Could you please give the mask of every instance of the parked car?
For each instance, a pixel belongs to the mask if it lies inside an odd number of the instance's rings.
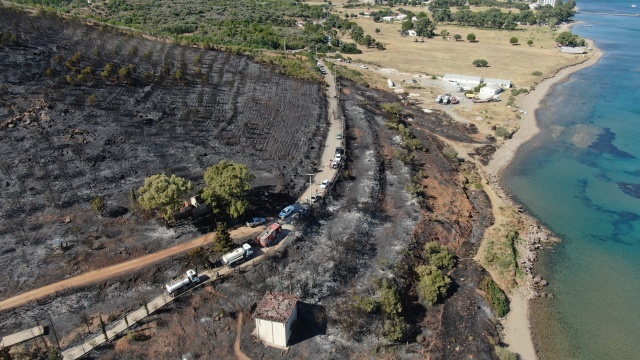
[[[342,154],[343,152],[342,148],[340,147],[336,147],[335,155],[336,154]]]
[[[318,202],[321,198],[321,195],[312,195],[311,198],[311,202],[314,203]]]
[[[330,184],[330,180],[324,180],[323,182],[322,180],[322,184],[321,182],[320,188],[326,189]]]
[[[342,155],[340,154],[336,154],[335,157],[335,162],[338,163],[341,161],[342,157]]]
[[[298,216],[301,217],[307,215],[309,211],[309,206],[302,206],[298,211]]]
[[[246,222],[246,225],[249,227],[253,227],[266,223],[266,219],[265,218],[261,218],[255,217],[256,218],[252,218],[251,221]]]
[[[367,69],[369,68],[365,65],[364,65],[359,66],[363,69]]]
[[[341,140],[343,136],[342,133],[338,133],[337,135],[337,139],[340,140]]]
[[[286,207],[279,213],[279,217],[283,219],[291,215],[295,210],[295,206],[291,205],[290,205]]]

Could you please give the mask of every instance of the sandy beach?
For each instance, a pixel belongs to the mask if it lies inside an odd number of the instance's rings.
[[[535,86],[535,90],[531,92],[520,101],[521,121],[521,126],[511,139],[504,144],[497,150],[489,164],[484,169],[487,173],[495,177],[499,176],[506,167],[513,159],[520,146],[529,140],[539,132],[535,114],[542,101],[553,85],[563,81],[572,74],[580,70],[595,64],[603,55],[602,51],[592,46],[593,50],[588,54],[585,61],[576,65],[566,67],[557,71],[555,75],[547,78]],[[537,359],[536,353],[532,338],[529,317],[529,307],[527,290],[528,286],[523,286],[513,293],[511,297],[511,310],[503,323],[504,327],[504,341],[508,346],[509,350],[519,355],[520,359],[527,360]]]
[[[588,54],[584,62],[571,66],[560,69],[554,76],[545,79],[534,87],[536,88],[528,94],[520,101],[521,119],[521,126],[511,139],[501,146],[494,154],[489,164],[485,167],[485,171],[492,175],[499,176],[502,170],[511,162],[520,146],[529,140],[538,133],[539,129],[537,125],[535,114],[538,107],[553,85],[565,80],[570,75],[580,70],[593,65],[600,59],[603,54],[599,49],[593,47],[592,52]]]

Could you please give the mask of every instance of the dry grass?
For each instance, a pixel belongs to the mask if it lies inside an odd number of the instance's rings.
[[[444,75],[446,73],[452,73],[511,79],[519,87],[528,87],[539,81],[542,77],[531,75],[535,71],[541,71],[543,77],[551,75],[559,68],[581,61],[573,55],[560,53],[556,48],[553,39],[556,33],[544,27],[525,27],[521,30],[510,31],[496,30],[486,30],[455,26],[440,26],[437,31],[448,30],[451,35],[459,34],[466,38],[467,34],[472,33],[476,35],[478,42],[473,43],[466,41],[444,40],[440,38],[425,39],[424,43],[414,42],[415,37],[404,37],[399,34],[400,23],[375,23],[370,17],[355,20],[366,32],[385,44],[387,51],[382,51],[365,49],[361,55],[350,55],[353,59],[364,60],[377,63],[384,67],[395,68],[403,72]],[[471,64],[475,59],[486,59],[490,67],[478,68]],[[511,45],[508,40],[513,36],[517,37],[523,45]],[[525,45],[528,39],[535,41],[533,46]],[[380,34],[375,34],[375,28],[381,28]]]

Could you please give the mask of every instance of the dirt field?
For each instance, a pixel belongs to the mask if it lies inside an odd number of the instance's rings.
[[[213,221],[206,217],[198,223],[186,222],[169,230],[154,221],[130,214],[130,190],[142,186],[144,177],[161,172],[174,173],[192,180],[197,188],[203,183],[202,174],[207,167],[223,159],[245,163],[257,177],[254,184],[255,205],[262,206],[251,213],[276,209],[302,190],[306,178],[321,150],[327,128],[326,103],[321,85],[297,81],[280,75],[243,57],[110,34],[69,21],[25,17],[5,9],[0,14],[1,31],[19,34],[20,44],[0,47],[0,146],[3,150],[0,175],[0,237],[0,264],[11,271],[3,280],[0,290],[1,298],[92,269],[109,265],[182,242],[210,230]],[[120,69],[134,63],[135,71],[129,80],[106,81],[99,75],[109,62]],[[90,200],[99,195],[105,197],[107,208],[104,218],[91,211]],[[63,255],[53,255],[52,243],[56,238],[68,242],[71,248]],[[67,74],[76,80],[79,69],[94,68],[89,80],[68,84]],[[156,72],[150,81],[143,78],[146,72]],[[176,75],[180,69],[184,77],[180,81]]]

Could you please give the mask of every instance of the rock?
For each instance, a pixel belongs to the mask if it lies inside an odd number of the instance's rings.
[[[547,297],[547,293],[543,292],[541,292],[540,295],[541,298],[545,298]]]
[[[549,283],[545,280],[541,280],[539,284],[542,286],[547,286],[548,284]]]
[[[71,220],[70,216],[67,216],[64,221],[64,223],[70,223],[71,221]]]
[[[554,297],[555,296],[551,293],[549,293],[547,297],[550,299],[553,299]]]

